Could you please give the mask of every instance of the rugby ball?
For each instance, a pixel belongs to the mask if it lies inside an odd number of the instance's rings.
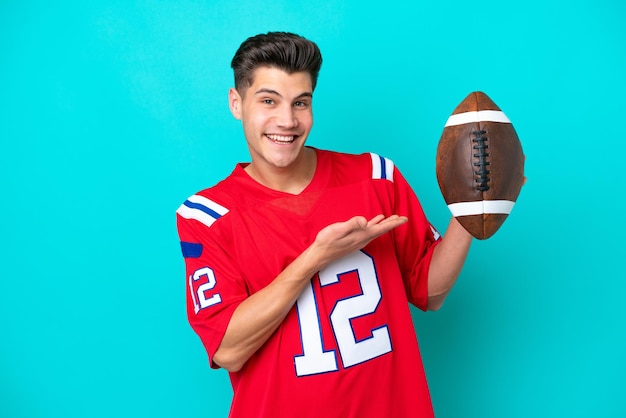
[[[436,157],[436,174],[441,192],[452,214],[471,235],[478,239],[486,239],[492,236],[501,226],[510,213],[518,197],[524,181],[524,166],[525,158],[519,138],[511,122],[498,106],[484,92],[472,92],[456,107],[446,123],[438,145]]]

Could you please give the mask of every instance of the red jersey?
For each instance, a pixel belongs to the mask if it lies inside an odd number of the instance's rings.
[[[427,308],[427,280],[430,258],[440,236],[429,223],[414,192],[390,160],[374,154],[353,155],[317,150],[317,168],[311,183],[298,196],[267,188],[252,179],[241,164],[222,182],[189,198],[177,211],[178,227],[187,275],[187,307],[189,322],[204,344],[212,367],[218,367],[212,361],[234,311],[244,299],[266,286],[314,241],[318,232],[327,225],[361,215],[369,219],[379,214],[408,216],[407,223],[374,240],[364,248],[330,264],[315,275],[281,325],[239,372],[230,373],[234,394],[230,414],[231,418],[270,417],[362,418],[373,417],[432,417],[433,411],[408,302],[423,310]]]

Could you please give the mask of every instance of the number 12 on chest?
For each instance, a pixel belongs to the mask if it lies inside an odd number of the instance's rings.
[[[373,259],[361,251],[357,251],[330,264],[318,273],[322,293],[326,286],[339,283],[341,276],[350,273],[356,273],[363,293],[337,301],[329,317],[331,326],[337,345],[337,350],[324,350],[319,310],[312,283],[305,288],[296,303],[303,353],[294,357],[297,377],[337,371],[339,358],[344,368],[353,366],[391,352],[392,348],[388,329],[386,325],[371,330],[371,337],[357,341],[351,323],[352,319],[374,314],[379,306],[382,296]]]

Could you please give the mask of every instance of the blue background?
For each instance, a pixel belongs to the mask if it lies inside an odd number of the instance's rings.
[[[315,97],[315,125],[309,145],[356,153],[372,151],[393,159],[415,188],[431,221],[444,231],[450,215],[438,190],[434,169],[436,145],[448,115],[470,91],[484,90],[510,117],[524,145],[528,181],[510,217],[492,239],[474,242],[469,258],[455,289],[440,312],[414,314],[437,417],[626,417],[626,352],[624,248],[624,123],[626,88],[626,4],[619,0],[426,2],[301,1],[95,1],[56,2],[4,0],[0,8],[0,417],[226,417],[232,393],[226,372],[209,370],[202,346],[186,322],[184,306],[185,277],[174,221],[175,208],[189,195],[227,176],[236,162],[249,160],[239,122],[230,117],[226,90],[233,84],[229,61],[245,37],[272,29],[298,32],[318,42],[325,59]]]

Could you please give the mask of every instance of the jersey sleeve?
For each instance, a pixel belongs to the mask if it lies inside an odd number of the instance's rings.
[[[395,235],[396,249],[398,256],[408,300],[421,310],[428,310],[428,272],[434,249],[441,241],[441,237],[437,230],[429,222],[415,193],[396,166],[393,175],[394,201],[395,213],[408,217],[408,222],[394,231]]]
[[[237,265],[234,261],[227,245],[232,241],[227,232],[228,218],[228,209],[200,195],[193,195],[176,212],[178,231],[182,254],[185,262],[186,278],[186,296],[187,314],[190,325],[200,338],[207,352],[211,367],[220,368],[213,361],[213,357],[221,342],[233,313],[238,305],[249,295]]]

